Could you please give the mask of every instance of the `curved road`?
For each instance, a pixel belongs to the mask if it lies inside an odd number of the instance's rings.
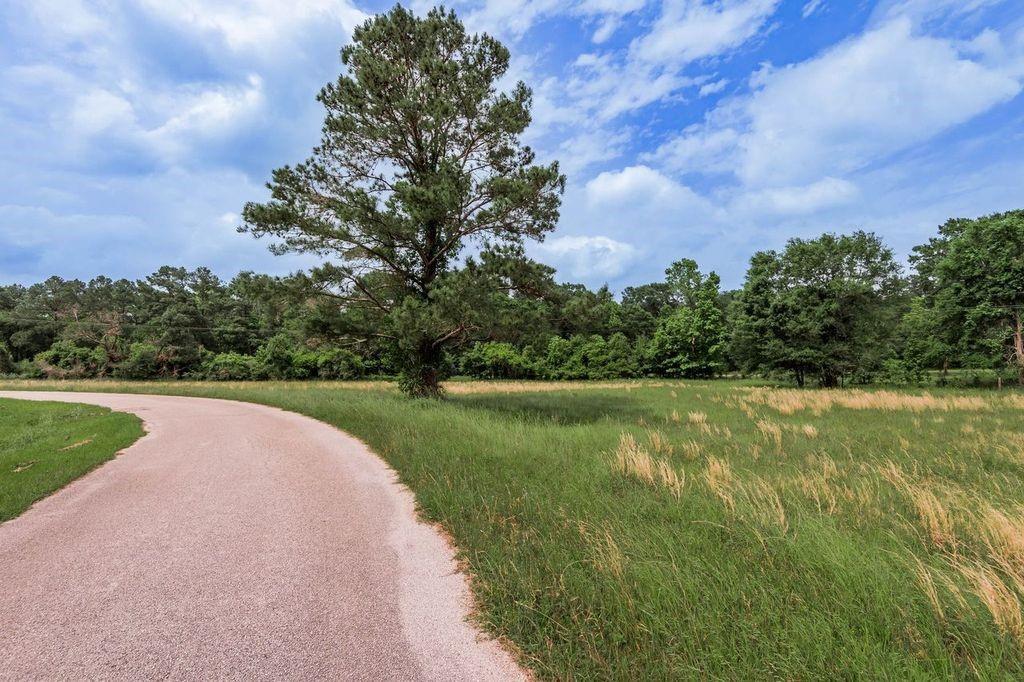
[[[457,571],[450,547],[436,531],[416,520],[412,495],[395,480],[394,472],[357,440],[316,420],[265,406],[199,398],[104,394],[0,392],[0,397],[89,403],[138,414],[149,433],[120,455],[0,527],[0,679],[156,678],[474,680],[522,679],[522,673],[504,651],[465,622],[471,603],[464,576]]]

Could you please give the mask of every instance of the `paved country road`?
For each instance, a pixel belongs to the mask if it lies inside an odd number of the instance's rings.
[[[356,439],[316,420],[265,406],[213,399],[113,394],[0,392],[0,397],[89,403],[138,414],[149,433],[120,455],[0,527],[0,679],[164,678],[179,679],[336,679],[453,680],[522,679],[522,673],[493,640],[485,640],[465,619],[470,606],[465,577],[457,572],[450,548],[438,533],[415,519],[412,494],[396,482],[392,471]]]

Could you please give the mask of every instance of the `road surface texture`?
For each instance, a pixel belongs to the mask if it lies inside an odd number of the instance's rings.
[[[466,619],[471,606],[466,580],[457,570],[451,548],[439,533],[416,519],[412,494],[397,482],[393,471],[357,440],[319,421],[270,407],[213,399],[112,394],[0,392],[0,397],[90,403],[139,415],[149,433],[121,454],[0,527],[0,679],[243,679],[490,680],[523,679],[523,673],[495,641],[485,639]]]

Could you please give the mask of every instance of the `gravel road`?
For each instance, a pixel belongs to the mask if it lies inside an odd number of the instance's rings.
[[[90,403],[139,415],[149,433],[115,458],[0,527],[0,679],[282,679],[505,680],[525,677],[506,652],[466,621],[471,602],[465,577],[457,571],[451,547],[436,530],[416,520],[412,493],[396,482],[394,473],[359,441],[317,420],[265,406],[202,398],[80,393],[0,392],[0,397]]]

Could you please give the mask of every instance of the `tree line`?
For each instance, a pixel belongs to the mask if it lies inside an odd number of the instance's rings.
[[[638,376],[708,377],[727,372],[772,374],[826,386],[867,381],[915,382],[929,369],[973,368],[1008,372],[1024,382],[1021,314],[1024,303],[1024,222],[1021,211],[945,223],[935,238],[915,249],[909,278],[877,235],[863,232],[790,240],[782,250],[754,254],[742,289],[722,293],[719,278],[686,258],[671,265],[663,281],[627,288],[618,300],[609,289],[557,283],[552,269],[525,256],[525,242],[542,239],[556,226],[566,180],[557,163],[539,164],[521,137],[531,121],[532,91],[522,82],[502,91],[511,58],[506,47],[487,34],[469,34],[453,11],[435,8],[422,17],[398,6],[359,25],[341,52],[342,73],[317,95],[326,112],[320,142],[305,161],[272,171],[267,201],[244,206],[240,232],[271,240],[273,253],[313,253],[326,259],[323,266],[282,279],[247,272],[225,283],[207,269],[162,268],[143,280],[50,281],[0,289],[0,373],[42,376],[196,377],[213,379],[318,378],[394,375],[409,396],[439,396],[441,379],[452,374],[500,378],[601,379]]]
[[[463,342],[446,349],[437,366],[441,375],[512,379],[608,379],[634,377],[707,378],[729,373],[770,376],[823,386],[870,383],[913,384],[958,368],[1024,382],[1024,210],[977,218],[949,220],[930,241],[914,249],[908,274],[877,235],[865,232],[790,240],[782,250],[755,253],[741,288],[722,292],[719,277],[686,258],[672,264],[662,281],[626,288],[618,298],[608,289],[556,282],[554,269],[520,258],[515,286],[491,289],[474,301],[476,323]],[[98,277],[88,282],[54,277],[32,286],[0,286],[0,373],[32,377],[193,378],[219,380],[276,379],[343,379],[401,374],[404,349],[386,336],[366,336],[364,310],[337,298],[308,272],[279,277],[245,272],[226,282],[207,269],[163,268],[139,281]],[[466,266],[483,273],[508,264],[487,254]]]

